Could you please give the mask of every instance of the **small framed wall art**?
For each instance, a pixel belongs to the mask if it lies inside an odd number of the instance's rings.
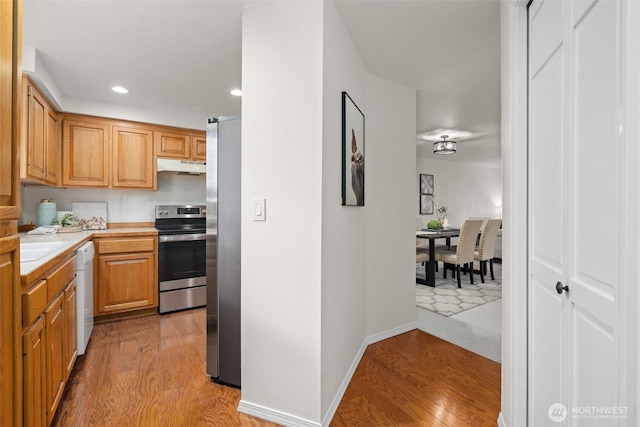
[[[434,176],[429,174],[420,174],[420,193],[423,194],[431,194],[431,196],[434,192]]]
[[[420,194],[420,214],[423,215],[433,214],[434,213],[433,202],[433,195],[424,194]]]
[[[343,91],[342,94],[342,206],[364,206],[365,162],[365,116],[348,94]]]

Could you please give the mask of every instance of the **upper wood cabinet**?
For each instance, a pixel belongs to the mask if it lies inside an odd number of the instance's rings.
[[[155,135],[155,140],[157,157],[169,158],[188,159],[190,155],[190,138],[188,134],[174,133],[159,131]]]
[[[204,132],[201,134],[191,134],[191,157],[195,160],[199,160],[206,161],[206,135]]]
[[[49,103],[46,98],[38,89],[28,77],[24,76],[22,84],[23,90],[22,151],[20,170],[21,179],[23,182],[44,183],[51,185],[58,185],[59,181],[60,157],[60,133],[58,113]]]
[[[133,188],[156,189],[156,172],[153,145],[153,131],[151,127],[107,119],[94,119],[86,116],[68,115],[64,114],[62,129],[63,163],[62,186],[69,186],[120,188]]]
[[[201,161],[206,160],[206,136],[205,132],[197,133],[190,131],[184,131],[177,129],[170,131],[155,131],[156,156],[162,158],[171,158],[189,160],[196,160]]]
[[[110,126],[105,123],[90,121],[63,120],[63,167],[62,186],[77,186],[108,187],[110,182]]]
[[[154,164],[155,162],[153,154],[153,131],[149,128],[118,126],[113,126],[113,145],[112,149],[113,157],[113,188],[145,188],[152,189],[156,188],[156,176]]]
[[[121,120],[58,112],[30,79],[24,75],[21,86],[24,91],[21,126],[22,132],[20,178],[23,183],[70,187],[121,188],[157,189],[156,164],[157,157],[202,161],[206,160],[206,139],[205,132]],[[1,169],[4,175],[11,171],[11,163],[7,162],[7,169]],[[0,161],[12,159],[0,156]]]

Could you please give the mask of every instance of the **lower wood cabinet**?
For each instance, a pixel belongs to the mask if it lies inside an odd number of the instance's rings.
[[[101,239],[97,240],[97,254],[96,275],[97,279],[95,312],[97,316],[102,315],[126,312],[157,307],[158,303],[157,264],[157,236],[146,236],[148,237]]]
[[[47,373],[46,400],[47,423],[50,423],[63,393],[64,389],[67,368],[64,357],[65,347],[64,347],[66,331],[65,330],[65,318],[63,309],[64,299],[64,294],[59,294],[45,311],[46,347],[46,369]]]
[[[77,357],[77,309],[76,302],[75,255],[57,264],[43,275],[35,280],[22,291],[22,322],[24,326],[22,337],[22,417],[24,426],[46,426],[50,425],[63,394],[65,386]]]
[[[27,331],[23,336],[23,391],[24,395],[23,404],[23,422],[25,426],[43,427],[47,425],[46,395],[45,391],[46,385],[46,365],[47,353],[45,333],[45,316],[41,315],[38,319]]]
[[[77,308],[76,278],[74,278],[67,286],[64,292],[64,307],[65,323],[66,325],[64,347],[65,347],[64,358],[66,365],[66,371],[65,378],[68,378],[71,373],[77,357],[77,315],[78,317]]]
[[[17,391],[14,387],[15,370],[19,370],[19,364],[14,363],[14,349],[19,346],[19,339],[14,341],[13,325],[14,321],[13,315],[14,311],[14,284],[19,282],[19,262],[18,258],[19,242],[17,235],[0,239],[0,426],[19,424],[19,414],[14,414],[14,395]],[[0,231],[2,231],[2,223],[0,223]]]

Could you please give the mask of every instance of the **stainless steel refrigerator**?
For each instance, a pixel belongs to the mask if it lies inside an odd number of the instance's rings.
[[[240,387],[241,370],[240,349],[240,310],[241,258],[240,249],[241,227],[240,221],[241,191],[241,121],[239,116],[209,119],[207,126],[207,147],[206,202],[207,208],[206,229],[207,237],[206,248],[207,300],[207,372],[213,381],[232,386]]]

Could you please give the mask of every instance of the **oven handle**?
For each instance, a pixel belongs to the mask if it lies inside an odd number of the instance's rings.
[[[167,235],[163,235],[159,236],[159,242],[170,242],[187,241],[191,241],[206,240],[206,233],[198,233],[196,234],[189,234]]]

